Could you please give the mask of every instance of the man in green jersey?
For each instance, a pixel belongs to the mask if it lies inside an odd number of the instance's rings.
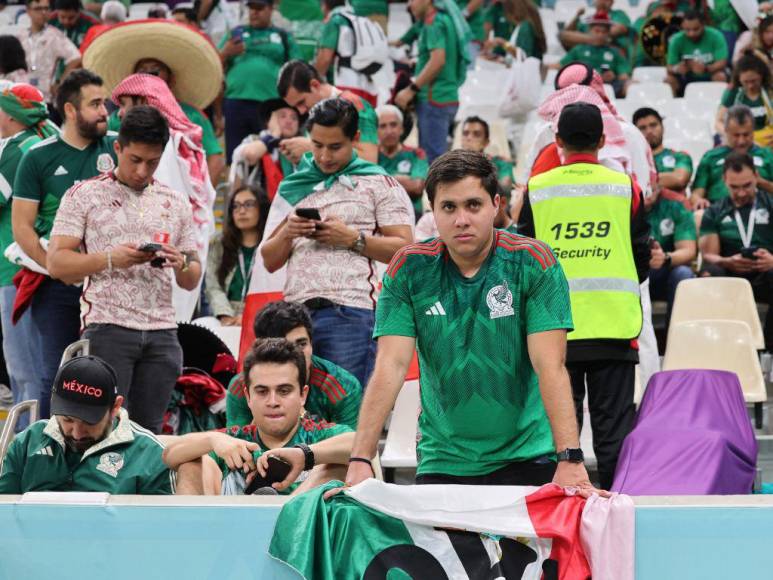
[[[43,137],[56,133],[56,128],[47,121],[48,112],[43,94],[30,84],[17,84],[0,93],[0,175],[0,253],[14,242],[11,221],[11,206],[14,178],[23,154]],[[38,398],[38,384],[35,370],[37,343],[30,314],[26,313],[13,324],[12,313],[17,292],[12,279],[21,267],[2,256],[0,260],[0,317],[2,321],[3,339],[2,347],[15,403]],[[25,413],[16,428],[20,431],[27,426],[28,417]]]
[[[21,250],[41,268],[46,269],[46,248],[40,241],[48,239],[61,199],[67,190],[75,184],[99,175],[112,172],[115,167],[114,135],[107,135],[107,111],[105,107],[105,90],[100,77],[84,68],[71,72],[62,82],[57,95],[57,108],[65,120],[61,134],[46,139],[32,146],[22,159],[14,179],[12,214],[13,235]],[[34,326],[38,334],[41,352],[37,368],[40,379],[40,417],[49,418],[50,389],[64,349],[79,338],[80,324],[80,286],[66,284],[47,276],[36,290],[31,301],[31,313]]]
[[[623,51],[624,55],[628,52],[630,45],[629,33],[631,28],[631,21],[625,10],[613,8],[614,0],[596,0],[592,3],[596,11],[607,13],[612,22],[610,32],[614,45]],[[579,44],[592,44],[594,39],[590,34],[588,23],[581,20],[586,11],[585,6],[578,9],[573,19],[566,24],[559,34],[559,39],[564,47],[568,50]]]
[[[90,28],[95,25],[99,24],[99,20],[83,11],[81,1],[79,0],[55,0],[55,5],[56,11],[51,15],[50,24],[62,31],[79,49]]]
[[[641,132],[650,146],[657,169],[659,186],[684,196],[686,187],[690,182],[693,170],[692,158],[687,153],[664,147],[663,142],[664,127],[662,118],[657,110],[647,107],[642,107],[635,112],[632,119],[634,124]]]
[[[394,105],[383,105],[377,108],[379,145],[378,164],[382,167],[403,186],[412,201],[417,220],[423,212],[423,197],[424,183],[429,167],[424,153],[421,149],[409,147],[402,143],[401,138],[404,128],[402,111]]]
[[[350,91],[340,89],[324,81],[316,69],[307,63],[297,60],[289,62],[282,67],[277,84],[278,95],[302,115],[307,114],[311,108],[322,100],[339,97],[353,104],[358,113],[358,128],[360,136],[355,148],[360,158],[375,164],[378,159],[377,117],[374,109],[366,100]],[[307,137],[297,137],[285,140],[280,144],[280,151],[296,165],[304,154],[312,149],[311,139]]]
[[[113,368],[95,356],[82,356],[70,360],[62,366],[55,380],[51,398],[52,419],[35,422],[13,440],[4,459],[0,473],[0,494],[17,494],[38,491],[106,492],[112,494],[166,495],[171,494],[201,494],[201,470],[194,463],[180,468],[179,476],[162,462],[164,446],[155,436],[130,420],[126,411],[121,407],[122,397],[117,394],[117,381]]]
[[[731,152],[726,158],[723,165],[725,183],[730,195],[714,203],[705,212],[701,221],[699,243],[703,261],[701,276],[728,276],[745,278],[752,284],[756,300],[773,305],[773,224],[770,219],[773,214],[773,196],[759,187],[758,168],[752,157],[746,153]],[[766,350],[773,348],[773,309],[769,306],[765,321],[764,332]]]
[[[728,61],[728,48],[723,34],[715,28],[705,25],[700,14],[694,10],[687,10],[681,24],[681,32],[669,37],[666,61],[668,72],[666,81],[670,84],[675,95],[681,96],[686,85],[691,82],[704,81],[727,82],[728,78],[725,71]]]
[[[725,133],[727,145],[714,148],[705,153],[698,166],[692,186],[691,201],[694,209],[704,209],[710,205],[727,197],[728,191],[724,181],[724,161],[732,152],[747,153],[752,157],[757,171],[757,187],[769,193],[773,193],[773,154],[769,148],[762,148],[754,143],[754,119],[752,111],[744,105],[735,105],[728,110],[725,122]]]
[[[480,117],[476,116],[472,116],[465,119],[462,125],[461,144],[461,148],[468,151],[483,153],[490,142],[490,128],[488,123]],[[497,168],[498,183],[501,190],[510,190],[513,185],[513,163],[499,156],[493,155],[487,155]]]
[[[341,478],[350,455],[354,435],[348,427],[313,419],[304,410],[309,390],[306,381],[306,362],[303,354],[297,346],[284,339],[265,339],[256,342],[245,358],[243,378],[248,386],[246,397],[254,419],[250,424],[212,432],[188,434],[171,442],[164,453],[164,461],[171,467],[175,468],[208,454],[215,460],[222,471],[222,485],[205,485],[210,492],[228,494],[243,493],[245,486],[256,474],[265,476],[268,456],[277,457],[291,464],[291,470],[284,480],[273,485],[273,489],[281,493],[299,493],[334,478]],[[265,494],[269,489],[264,488],[260,493]]]
[[[308,379],[309,390],[305,407],[310,414],[329,422],[356,428],[362,394],[361,384],[353,375],[341,367],[313,354],[312,339],[312,321],[309,312],[301,303],[278,301],[267,304],[256,316],[253,324],[255,339],[276,338],[283,338],[295,344],[303,353],[306,359],[306,375]],[[239,374],[233,378],[228,388],[226,403],[226,425],[230,427],[236,425],[243,426],[253,424],[253,415],[249,408],[248,399],[243,375]]]
[[[552,481],[565,486],[579,486],[584,494],[592,490],[582,459],[569,379],[564,363],[567,330],[573,329],[568,287],[562,270],[549,247],[536,240],[493,229],[499,203],[496,169],[491,161],[481,154],[457,149],[442,156],[432,165],[425,185],[439,232],[439,238],[405,247],[395,255],[383,279],[374,334],[379,340],[376,368],[366,391],[346,483],[352,486],[374,475],[366,462],[374,455],[385,419],[392,408],[402,385],[415,349],[418,353],[421,378],[417,483],[449,483],[491,485],[539,485]]]

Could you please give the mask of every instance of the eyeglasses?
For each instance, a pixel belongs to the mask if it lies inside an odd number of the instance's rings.
[[[256,200],[250,200],[243,202],[233,202],[232,207],[232,212],[236,212],[242,209],[248,210],[257,208],[258,204]]]

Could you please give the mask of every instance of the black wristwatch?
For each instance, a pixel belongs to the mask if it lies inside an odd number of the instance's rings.
[[[304,471],[308,471],[312,469],[315,465],[315,457],[313,452],[308,445],[300,443],[302,444],[297,444],[293,447],[303,450],[305,460],[304,467]]]
[[[557,454],[557,459],[559,462],[563,461],[567,461],[571,463],[584,463],[584,454],[581,448],[577,448],[573,449],[571,448],[567,448]]]

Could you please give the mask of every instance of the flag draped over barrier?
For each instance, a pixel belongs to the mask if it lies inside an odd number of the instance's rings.
[[[634,506],[629,496],[617,495],[610,499],[594,497],[587,501],[552,484],[541,487],[477,486],[446,485],[400,486],[369,480],[325,501],[321,495],[341,482],[333,482],[295,498],[285,505],[277,521],[269,552],[274,557],[288,564],[308,580],[394,580],[399,579],[429,580],[460,579],[483,580],[587,580],[634,580]]]

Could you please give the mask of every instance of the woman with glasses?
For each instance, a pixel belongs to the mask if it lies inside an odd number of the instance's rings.
[[[262,238],[269,207],[268,199],[264,192],[256,188],[244,187],[235,192],[230,201],[222,233],[215,236],[210,243],[206,276],[206,296],[214,316],[218,318],[223,325],[241,325],[241,318],[244,306],[244,299],[248,289],[255,258],[260,259],[256,251]]]

